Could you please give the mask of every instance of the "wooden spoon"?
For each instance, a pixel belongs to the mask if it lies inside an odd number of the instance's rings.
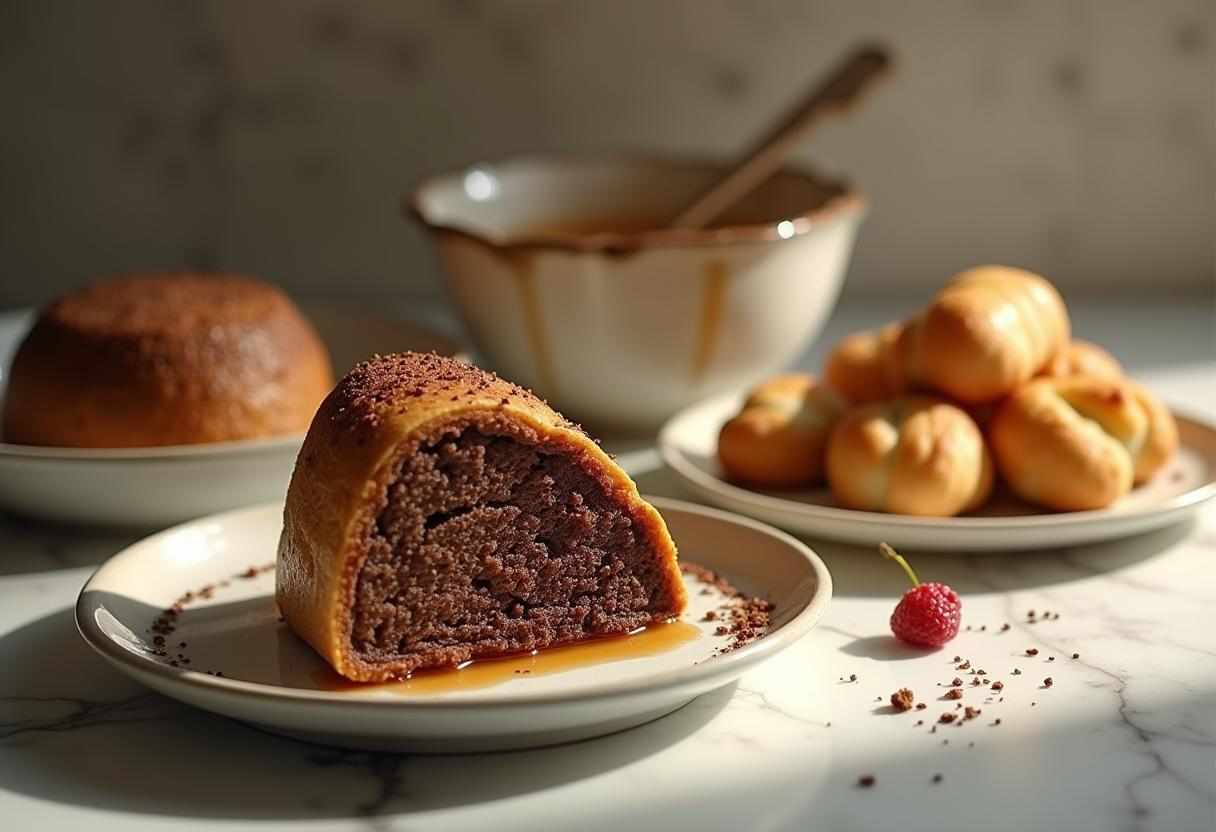
[[[719,180],[679,214],[671,224],[674,228],[697,229],[706,226],[775,173],[810,130],[825,117],[842,114],[852,108],[877,80],[888,73],[892,62],[888,51],[882,45],[870,44],[856,49],[837,66],[832,73],[746,152]]]

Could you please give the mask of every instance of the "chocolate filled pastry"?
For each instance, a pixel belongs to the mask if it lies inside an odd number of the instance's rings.
[[[847,413],[834,428],[827,449],[827,477],[834,496],[843,507],[859,510],[928,516],[951,516],[979,507],[990,495],[993,483],[993,466],[981,432],[966,412],[939,399],[923,396],[912,396],[862,406]]]
[[[66,295],[44,309],[17,352],[11,370],[4,405],[4,440],[21,444],[91,448],[118,448],[206,443],[302,433],[334,381],[328,353],[314,329],[283,291],[261,281],[233,275],[162,274],[109,279]]]
[[[902,331],[897,348],[903,375],[915,387],[939,391],[965,405],[982,404],[1000,399],[1036,375],[1068,344],[1070,331],[1068,315],[1060,295],[1048,281],[1033,273],[1008,267],[988,266],[968,270],[954,277],[923,313],[908,323]]]
[[[1023,499],[1058,511],[1105,508],[1127,493],[1134,484],[1144,482],[1168,462],[1178,445],[1177,427],[1171,414],[1157,398],[1135,383],[1117,378],[1069,377],[1058,379],[1037,379],[1017,391],[998,408],[989,428],[989,435],[1000,472],[1011,488]]]
[[[287,624],[344,677],[366,682],[401,678],[417,670],[628,632],[679,615],[687,603],[673,543],[658,512],[640,497],[633,482],[589,437],[532,394],[489,373],[453,359],[406,352],[373,359],[354,368],[323,402],[304,441],[288,492],[277,562],[277,601]]]
[[[758,386],[749,394],[740,413],[724,424],[719,434],[718,458],[728,478],[737,482],[766,488],[789,488],[810,485],[822,480],[824,453],[828,437],[835,422],[844,409],[844,404],[836,393],[806,374],[792,374],[774,378]]]
[[[1083,376],[1117,378],[1123,377],[1124,371],[1119,361],[1110,352],[1095,344],[1075,338],[1045,366],[1041,375],[1059,378],[1074,376]]]
[[[897,349],[904,324],[895,322],[879,329],[855,333],[845,337],[833,349],[826,362],[824,374],[826,383],[854,405],[891,399],[904,392],[907,385],[897,353]]]

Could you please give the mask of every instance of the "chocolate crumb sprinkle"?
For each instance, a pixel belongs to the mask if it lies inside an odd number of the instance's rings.
[[[890,698],[891,704],[896,710],[902,712],[910,710],[913,706],[914,698],[913,692],[907,688],[902,688],[892,694]]]
[[[1049,688],[1053,686],[1054,682],[1052,677],[1046,677],[1043,681],[1043,687]]]
[[[935,773],[932,778],[932,782],[936,784],[943,782],[943,775],[940,773]]]
[[[1039,651],[1037,648],[1027,648],[1025,652],[1027,656],[1034,656],[1038,655]]]
[[[861,788],[870,788],[874,786],[876,782],[876,779],[874,775],[864,775],[858,778],[857,785]]]
[[[946,691],[943,698],[949,700],[956,700],[962,698],[962,690],[958,688],[952,688]]]

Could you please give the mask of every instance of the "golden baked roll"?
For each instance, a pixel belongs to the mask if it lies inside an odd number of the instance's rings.
[[[66,295],[44,308],[13,360],[4,406],[4,441],[33,445],[100,448],[155,446],[217,442],[303,432],[334,381],[328,354],[312,326],[283,292],[267,283],[244,277],[223,275],[164,274],[110,279]]]
[[[951,516],[980,507],[990,495],[993,483],[993,466],[980,429],[964,411],[940,399],[924,396],[909,396],[886,402],[871,403],[848,412],[834,428],[827,449],[827,477],[835,498],[844,507],[860,510],[927,516]]]
[[[934,389],[970,406],[1000,399],[1039,373],[1068,344],[1070,329],[1068,315],[1060,295],[1050,283],[1038,275],[1015,268],[988,266],[968,270],[954,277],[923,313],[907,324],[897,345],[903,372],[913,386]]]
[[[805,374],[790,374],[776,377],[758,386],[749,394],[740,413],[724,424],[719,434],[718,457],[728,479],[758,487],[788,488],[814,484],[822,479],[824,450],[832,427],[844,409],[844,404],[836,393]]]
[[[1150,392],[1125,379],[1078,377],[1036,379],[1018,390],[998,408],[989,428],[989,436],[999,470],[1013,491],[1025,500],[1056,510],[1084,510],[1106,507],[1127,493],[1134,483],[1146,481],[1169,460],[1178,445],[1177,429],[1171,413]]]
[[[1074,339],[1043,368],[1041,375],[1059,378],[1073,376],[1107,377],[1118,378],[1124,375],[1123,367],[1113,355],[1101,347],[1088,341]]]
[[[904,392],[907,386],[895,351],[903,328],[903,323],[893,323],[876,330],[857,332],[845,337],[834,347],[825,364],[824,381],[854,405],[890,399]]]
[[[320,406],[301,449],[288,492],[277,562],[277,601],[286,623],[342,675],[360,682],[400,678],[422,668],[453,665],[478,657],[517,653],[601,635],[620,634],[678,615],[687,603],[673,543],[658,512],[640,497],[633,482],[589,437],[532,394],[472,365],[431,354],[406,353],[375,358],[352,369]]]

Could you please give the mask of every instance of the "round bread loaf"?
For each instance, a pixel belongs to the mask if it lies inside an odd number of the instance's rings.
[[[749,394],[740,413],[724,424],[719,434],[718,449],[719,460],[729,479],[754,486],[772,488],[791,488],[813,484],[822,480],[824,451],[833,425],[845,408],[837,393],[818,383],[811,375],[791,374],[776,377],[758,386]]]
[[[860,510],[927,516],[951,516],[979,507],[989,497],[993,483],[993,467],[982,434],[972,419],[962,410],[939,399],[923,396],[910,396],[889,401],[869,404],[850,411],[839,421],[831,435],[827,452],[827,477],[835,498],[844,507]]]
[[[876,330],[863,331],[846,336],[833,349],[826,362],[824,375],[826,383],[854,405],[891,399],[905,391],[906,385],[896,351],[904,324],[893,323]]]
[[[329,357],[314,329],[282,291],[262,281],[231,275],[163,274],[109,279],[59,298],[44,309],[18,350],[11,369],[4,406],[4,437],[6,442],[48,446],[111,448],[194,444],[302,433],[333,382]]]
[[[1062,511],[1096,509],[1110,505],[1129,491],[1133,484],[1147,480],[1168,461],[1178,446],[1177,428],[1172,416],[1154,395],[1128,380],[1074,376],[1058,379],[1040,378],[1019,389],[997,409],[988,432],[1000,472],[1016,495],[1036,504]]]
[[[1000,399],[1036,375],[1068,344],[1070,328],[1068,315],[1060,295],[1050,283],[1038,275],[1015,268],[988,266],[968,270],[954,277],[923,313],[905,326],[897,347],[904,376],[915,386],[939,391],[968,406]]]
[[[474,658],[519,653],[596,636],[625,633],[678,615],[687,603],[673,543],[659,513],[639,496],[635,483],[584,433],[526,390],[456,359],[407,353],[374,358],[355,367],[323,402],[308,432],[288,490],[276,572],[278,605],[288,625],[343,676],[363,682],[400,678],[421,668],[454,665]]]
[[[1101,347],[1088,341],[1074,339],[1043,368],[1042,375],[1059,378],[1073,376],[1085,376],[1119,378],[1124,376],[1123,367],[1113,355]]]

